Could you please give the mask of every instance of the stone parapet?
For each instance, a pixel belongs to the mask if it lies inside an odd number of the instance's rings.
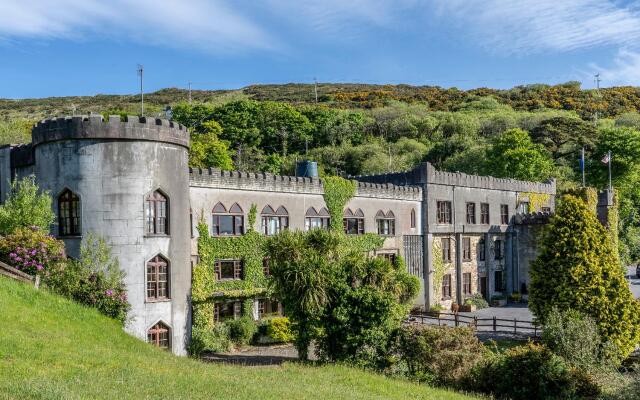
[[[549,220],[553,214],[548,212],[534,212],[536,213],[518,214],[514,215],[514,225],[539,225],[548,224]]]
[[[190,168],[189,172],[190,178],[190,186],[195,187],[209,187],[214,188],[289,193],[314,194],[322,195],[324,191],[322,179],[310,177],[299,177],[276,175],[268,173],[257,173],[234,171],[224,171],[215,168],[203,169]],[[418,201],[422,200],[422,189],[414,186],[399,186],[391,184],[379,184],[363,182],[357,182],[356,197],[386,198],[391,199],[414,200]]]
[[[83,116],[63,117],[44,120],[37,123],[32,130],[32,143],[34,147],[44,143],[65,140],[99,139],[110,140],[127,140],[165,142],[189,148],[189,134],[186,127],[164,119],[147,117],[128,116],[123,119],[119,116],[110,116],[108,120],[99,116]]]

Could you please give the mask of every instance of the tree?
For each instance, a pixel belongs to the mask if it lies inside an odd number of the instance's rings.
[[[29,176],[17,181],[13,181],[11,185],[11,190],[4,205],[0,205],[0,234],[4,235],[9,234],[18,228],[25,227],[37,227],[45,231],[49,231],[55,219],[55,215],[52,209],[52,200],[48,191],[44,192],[39,192],[38,186],[36,185],[34,176]]]
[[[263,136],[262,145],[268,148],[273,152],[280,150],[283,157],[287,156],[289,150],[298,151],[304,150],[305,140],[309,140],[312,127],[307,118],[292,106],[286,103],[269,101],[260,103],[259,112],[257,119],[257,127]]]
[[[189,166],[196,168],[207,168],[212,167],[219,168],[223,170],[233,170],[233,162],[229,152],[227,142],[217,139],[223,130],[215,120],[205,121],[201,126],[202,133],[191,133],[191,146],[189,152]]]
[[[633,297],[624,276],[624,272],[610,238],[605,229],[597,219],[594,212],[588,208],[585,202],[571,195],[564,195],[541,241],[542,247],[539,256],[531,265],[530,280],[529,307],[537,318],[544,323],[554,307],[561,311],[572,309],[590,316],[595,320],[602,339],[616,349],[616,355],[621,359],[627,356],[640,341],[640,305]]]
[[[543,181],[550,177],[553,170],[553,163],[548,154],[541,145],[532,143],[528,133],[520,129],[511,129],[506,131],[499,137],[494,140],[488,149],[486,155],[485,174],[497,177],[534,181]]]
[[[593,148],[596,140],[596,130],[594,126],[576,117],[572,117],[558,116],[542,121],[540,125],[533,129],[531,136],[534,142],[542,144],[550,152],[553,159],[557,161],[562,159],[566,162],[574,161],[583,146],[590,152]],[[570,156],[571,160],[567,160]]]

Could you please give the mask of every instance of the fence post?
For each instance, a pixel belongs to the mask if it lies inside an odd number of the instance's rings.
[[[455,322],[455,326],[458,327],[459,325],[459,320],[458,315],[459,314],[455,313],[455,317],[454,318]]]
[[[493,316],[493,330],[495,333],[497,329],[496,322],[496,318],[497,317]]]
[[[514,318],[514,334],[517,334],[517,320],[518,319]]]
[[[478,325],[477,316],[474,316],[473,319],[474,330],[477,331],[478,331]]]

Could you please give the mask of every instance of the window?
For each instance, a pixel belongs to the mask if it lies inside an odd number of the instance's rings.
[[[146,268],[147,272],[147,300],[162,300],[170,298],[169,291],[169,265],[166,259],[159,255],[157,255],[147,262]]]
[[[466,295],[471,295],[472,291],[471,278],[471,273],[463,273],[463,294]]]
[[[545,213],[549,213],[551,212],[551,208],[549,207],[541,207],[541,212]]]
[[[270,275],[269,262],[269,258],[263,258],[263,273],[265,277],[271,276]]]
[[[503,241],[498,239],[499,240],[495,240],[495,260],[501,260],[503,257]]]
[[[258,299],[258,314],[259,320],[267,316],[280,315],[280,306],[279,302],[274,300],[268,299]]]
[[[396,253],[380,253],[376,256],[387,260],[392,264],[395,263],[396,257],[397,257]]]
[[[416,228],[416,214],[415,209],[412,209],[410,215],[410,227],[412,228]]]
[[[233,236],[242,235],[244,232],[244,217],[242,208],[235,202],[228,211],[223,204],[219,202],[215,206],[212,211],[212,236]]]
[[[452,224],[452,207],[450,201],[437,201],[437,224]]]
[[[504,286],[503,273],[502,271],[494,271],[494,290],[500,292],[504,290]]]
[[[242,314],[242,302],[238,301],[228,301],[226,302],[220,302],[214,303],[214,322],[217,323],[240,318]]]
[[[273,235],[277,234],[283,230],[288,228],[289,222],[288,211],[281,205],[275,212],[271,206],[267,205],[263,209],[261,213],[262,217],[262,230],[263,234],[268,235]]]
[[[395,216],[392,211],[388,211],[386,214],[381,210],[376,213],[376,219],[377,231],[379,235],[391,236],[395,235]]]
[[[505,225],[509,224],[509,214],[508,205],[504,204],[503,203],[500,207],[501,213],[501,224]]]
[[[442,253],[443,261],[446,262],[451,262],[451,239],[449,238],[441,238],[442,249]]]
[[[355,235],[364,234],[364,214],[361,209],[357,209],[355,213],[352,212],[351,209],[347,208],[344,213],[343,224],[344,230],[346,234],[353,234]]]
[[[330,216],[328,211],[324,206],[318,212],[314,207],[310,207],[306,212],[305,217],[305,230],[307,231],[318,228],[323,229],[329,229],[330,223]]]
[[[160,191],[156,190],[147,196],[146,201],[146,233],[152,235],[167,235],[169,231],[168,226],[168,202],[167,197],[163,195]]]
[[[65,189],[58,198],[58,210],[59,236],[78,236],[81,234],[80,229],[80,201],[79,197],[68,189]]]
[[[485,261],[486,257],[485,243],[484,239],[480,239],[478,243],[478,260],[481,261]]]
[[[239,280],[243,279],[243,264],[242,260],[216,260],[214,263],[214,271],[216,280]]]
[[[471,241],[469,237],[465,237],[461,240],[463,240],[462,245],[463,243],[463,261],[471,261]]]
[[[171,348],[170,334],[170,330],[168,326],[161,322],[159,322],[152,327],[152,328],[148,330],[147,335],[147,341],[161,348],[167,349]]]
[[[443,277],[442,282],[442,298],[443,300],[450,299],[451,297],[451,275],[446,273]]]
[[[466,220],[467,224],[476,224],[476,207],[475,203],[466,203]]]
[[[489,204],[487,203],[481,203],[481,224],[489,224],[490,222]]]
[[[519,205],[519,213],[524,214],[528,214],[530,211],[530,203],[527,201],[521,201]]]

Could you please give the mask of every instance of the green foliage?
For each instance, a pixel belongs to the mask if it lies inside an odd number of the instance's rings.
[[[530,212],[540,212],[542,207],[548,205],[551,195],[545,193],[523,192],[518,192],[518,202],[524,201],[525,199],[529,202],[530,208]]]
[[[290,320],[286,317],[276,317],[269,319],[266,331],[267,334],[272,341],[276,343],[287,343],[291,342],[295,339],[295,335],[293,334],[292,327]]]
[[[52,279],[55,279],[56,272],[60,268],[59,264],[63,262],[65,250],[63,242],[54,238],[44,231],[40,229],[28,228],[18,228],[11,233],[0,238],[0,257],[3,261],[21,271],[31,275],[40,275],[45,284],[50,283]]]
[[[423,325],[409,325],[401,328],[398,335],[394,349],[400,360],[396,368],[406,367],[406,373],[409,378],[433,385],[462,386],[463,381],[472,369],[481,362],[486,351],[483,344],[479,341],[471,328],[458,327],[454,328]]]
[[[193,356],[199,356],[208,351],[216,353],[230,351],[232,344],[230,337],[230,325],[224,324],[217,324],[211,328],[205,328],[193,325],[191,339],[189,346],[189,353]]]
[[[539,320],[544,323],[554,307],[561,311],[572,309],[588,314],[595,319],[599,333],[604,341],[614,348],[619,359],[626,357],[640,341],[640,305],[634,300],[624,276],[624,273],[607,232],[584,202],[568,194],[562,198],[542,240],[542,248],[538,257],[531,265],[531,283],[529,287],[529,307]]]
[[[0,120],[0,145],[11,144],[19,144],[31,142],[31,130],[34,124],[33,121],[20,119],[5,120],[7,121]]]
[[[489,307],[489,305],[485,298],[483,297],[481,293],[474,293],[474,294],[464,302],[469,301],[470,304],[475,305],[477,309],[481,309]]]
[[[387,352],[391,333],[399,327],[409,310],[409,305],[419,288],[418,280],[406,273],[403,262],[399,261],[394,265],[380,258],[368,258],[365,251],[360,245],[351,247],[351,238],[338,231],[313,230],[309,232],[283,232],[268,239],[266,249],[270,257],[272,277],[270,284],[274,294],[284,305],[286,315],[291,319],[296,336],[295,344],[301,359],[307,359],[310,342],[315,341],[317,352],[323,360],[346,361],[370,367],[380,367]]]
[[[518,129],[512,129],[505,132],[499,137],[493,141],[486,154],[486,173],[498,177],[510,178],[533,181],[543,181],[550,177],[553,169],[553,164],[549,156],[541,145],[532,143],[530,138],[526,131]]]
[[[211,120],[205,122],[200,125],[200,133],[191,132],[191,146],[189,150],[189,166],[196,168],[207,168],[212,167],[219,168],[223,170],[233,170],[233,164],[228,147],[228,143],[217,139],[223,130],[216,121]]]
[[[575,164],[575,160],[583,147],[587,150],[586,155],[589,156],[592,150],[595,145],[597,133],[595,127],[591,123],[584,121],[577,117],[571,117],[561,116],[542,121],[536,128],[532,130],[531,135],[534,142],[542,144],[551,154],[553,159]]]
[[[331,176],[323,178],[322,182],[324,191],[323,197],[330,215],[330,219],[331,229],[337,232],[343,230],[343,218],[344,208],[348,201],[355,195],[356,187],[356,182],[352,180],[347,180],[338,176]]]
[[[515,400],[542,399],[559,399],[591,397],[600,393],[599,389],[590,376],[577,370],[573,370],[559,357],[544,346],[535,344],[530,342],[526,345],[512,348],[503,353],[488,357],[486,361],[477,365],[471,373],[470,384],[475,390],[501,398],[507,398]]]
[[[438,255],[442,255],[441,240],[433,240],[432,245],[432,253],[436,256],[432,258],[432,264],[434,269],[433,276],[433,282],[432,286],[434,294],[434,299],[441,299],[442,282],[444,275],[446,271],[449,267],[449,265],[445,265],[444,259]]]
[[[252,203],[249,210],[247,219],[248,223],[247,230],[250,232],[255,230],[255,226],[257,213],[257,205],[254,203]]]
[[[246,315],[238,319],[228,321],[225,323],[229,328],[229,337],[235,344],[240,345],[248,345],[256,333],[258,328],[256,322]]]
[[[38,187],[33,176],[29,176],[17,181],[13,181],[11,185],[11,190],[5,203],[0,206],[0,234],[8,234],[21,227],[37,227],[45,231],[49,230],[55,219],[55,215],[52,210],[52,199],[48,192],[39,193]]]

